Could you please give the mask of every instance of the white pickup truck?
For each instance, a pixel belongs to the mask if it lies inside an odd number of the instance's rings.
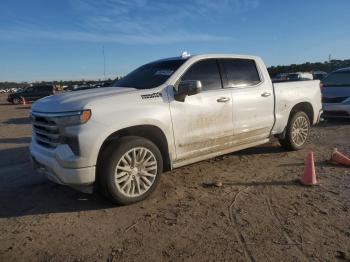
[[[319,81],[304,81],[272,84],[266,68],[261,58],[253,56],[208,54],[192,56],[186,55],[157,61],[143,65],[109,87],[54,95],[35,102],[32,107],[33,135],[30,151],[34,168],[48,176],[53,181],[91,192],[94,184],[110,199],[119,204],[127,204],[142,200],[151,194],[158,182],[162,172],[227,153],[267,143],[272,136],[277,136],[284,148],[291,150],[299,150],[307,140],[311,125],[319,122],[322,105]]]

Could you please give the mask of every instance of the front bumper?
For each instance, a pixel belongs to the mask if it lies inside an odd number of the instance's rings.
[[[331,117],[346,118],[350,118],[350,104],[346,104],[328,103],[324,103],[323,106],[323,117]]]
[[[61,164],[67,161],[61,156],[68,157],[73,155],[68,146],[63,146],[57,150],[54,150],[50,152],[38,145],[33,141],[30,148],[31,157],[33,168],[42,174],[46,176],[52,181],[56,183],[61,184],[73,186],[88,186],[93,184],[95,180],[95,166],[75,168],[61,166],[63,165]]]

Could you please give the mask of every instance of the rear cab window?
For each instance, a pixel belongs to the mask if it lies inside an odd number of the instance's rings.
[[[251,59],[231,58],[220,59],[220,64],[224,73],[225,78],[223,76],[224,84],[224,88],[241,87],[248,87],[257,85],[262,82],[255,60]]]

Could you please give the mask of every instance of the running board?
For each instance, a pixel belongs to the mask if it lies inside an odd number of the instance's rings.
[[[237,145],[229,148],[227,149],[217,151],[212,153],[206,154],[183,160],[177,161],[172,164],[172,168],[176,168],[180,167],[194,163],[209,159],[222,155],[245,149],[267,143],[271,140],[268,139],[265,139],[257,141],[250,143]]]

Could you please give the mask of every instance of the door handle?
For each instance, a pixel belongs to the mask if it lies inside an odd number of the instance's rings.
[[[260,95],[263,97],[267,97],[271,96],[271,93],[267,92],[265,92]]]
[[[218,101],[216,102],[221,103],[225,103],[231,100],[230,99],[229,97],[222,97],[216,100]]]

